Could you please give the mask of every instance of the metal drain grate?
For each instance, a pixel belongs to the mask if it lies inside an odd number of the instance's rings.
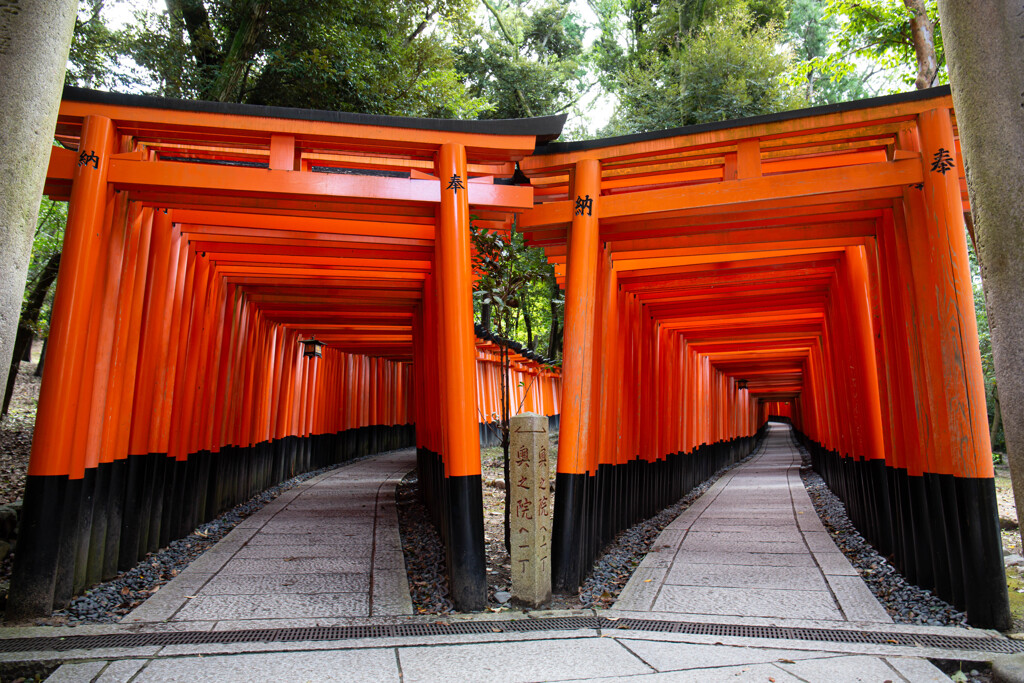
[[[873,631],[670,621],[629,618],[583,617],[551,617],[496,621],[474,621],[414,623],[220,631],[192,631],[0,639],[0,653],[59,651],[177,645],[223,644],[251,642],[329,641],[375,638],[582,630],[628,630],[695,635],[860,644],[888,645],[1011,654],[1024,651],[1024,642],[997,637],[914,633],[877,632]]]

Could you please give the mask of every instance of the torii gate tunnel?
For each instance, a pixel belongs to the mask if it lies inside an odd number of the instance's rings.
[[[562,378],[519,357],[516,369],[539,379],[529,409],[560,417],[551,572],[557,589],[574,590],[605,541],[751,451],[770,415],[787,419],[862,533],[911,579],[964,609],[974,625],[1006,628],[1009,617],[965,230],[966,193],[949,91],[941,88],[770,116],[594,141],[555,144],[563,118],[463,123],[167,100],[68,89],[61,107],[45,192],[71,202],[9,607],[16,614],[39,614],[256,491],[302,471],[370,452],[415,443],[424,495],[446,543],[453,596],[460,609],[482,609],[486,596],[478,424],[496,402],[488,345],[473,337],[470,223],[507,231],[515,214],[529,244],[543,247],[567,290]],[[307,358],[299,341],[325,343],[321,358]]]

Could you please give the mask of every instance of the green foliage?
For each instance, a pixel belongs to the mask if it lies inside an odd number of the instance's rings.
[[[115,63],[116,55],[123,51],[124,47],[118,33],[109,29],[102,17],[104,0],[80,0],[69,57],[68,67],[65,77],[65,84],[94,88],[116,88],[126,86],[131,80]]]
[[[465,35],[459,53],[458,65],[476,96],[490,102],[490,108],[482,114],[483,118],[515,118],[539,116],[563,112],[572,107],[593,84],[588,75],[588,56],[583,47],[585,27],[568,0],[483,0],[488,13],[484,27],[474,27],[474,35]]]
[[[518,327],[519,315],[530,295],[532,285],[546,276],[553,268],[547,262],[542,249],[526,246],[522,235],[514,230],[510,234],[476,227],[475,223],[471,226],[474,251],[473,264],[478,276],[473,297],[482,305],[490,305],[498,325],[498,334],[507,337],[514,335]]]
[[[44,196],[39,211],[27,278],[27,284],[24,297],[27,298],[42,270],[53,255],[62,250],[65,226],[67,219],[67,203],[52,201]],[[48,333],[50,309],[55,288],[51,287],[40,313],[36,332],[44,336]]]
[[[990,426],[994,424],[999,406],[998,389],[994,364],[994,358],[980,269],[971,237],[968,233],[967,237],[969,261],[972,281],[980,351],[985,388],[987,410]],[[991,445],[994,451],[1006,452],[1005,435],[1000,421],[1000,425],[993,436]]]
[[[225,0],[168,0],[168,12],[139,14],[139,23],[126,29],[121,37],[125,52],[144,70],[139,85],[154,84],[158,94],[187,99],[208,99],[391,115],[442,117],[474,117],[487,107],[486,101],[470,95],[456,66],[451,35],[456,28],[462,30],[472,9],[469,0],[370,0],[358,3],[339,3],[326,0],[251,0],[244,2]]]
[[[866,87],[867,74],[836,51],[834,45],[839,29],[840,22],[836,16],[826,13],[826,0],[792,0],[785,26],[786,42],[793,50],[796,61],[793,72],[794,84],[802,88],[807,102],[812,105],[822,105],[865,98],[871,96]]]
[[[913,15],[901,0],[830,0],[825,15],[838,21],[840,28],[835,40],[843,59],[859,58],[868,60],[891,79],[897,79],[902,85],[913,87],[917,73],[917,60],[912,38],[910,22]],[[927,14],[935,26],[934,36],[936,57],[939,69],[938,76],[940,84],[948,82],[936,0],[926,0]],[[896,87],[892,91],[899,91],[906,88]]]
[[[797,108],[805,103],[786,76],[792,56],[779,48],[780,36],[774,25],[761,26],[744,4],[738,4],[691,31],[663,35],[662,49],[636,56],[618,79],[620,107],[604,134],[621,134],[654,130],[750,116]]]

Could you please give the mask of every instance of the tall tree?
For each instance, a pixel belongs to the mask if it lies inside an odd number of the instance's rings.
[[[838,47],[843,53],[871,61],[892,77],[920,89],[934,86],[946,80],[945,57],[941,34],[938,28],[938,9],[935,0],[831,0],[827,9],[828,14],[841,20],[841,28],[836,41]]]
[[[483,118],[515,118],[541,116],[564,112],[574,106],[594,84],[588,73],[588,55],[583,45],[585,26],[568,0],[481,0],[487,12],[482,27],[470,27],[470,35],[464,35],[458,65],[470,84],[473,94],[490,102],[491,108],[482,114]]]
[[[788,76],[791,56],[780,48],[780,33],[773,22],[761,23],[766,16],[753,13],[745,3],[737,3],[712,16],[699,11],[701,3],[679,3],[675,5],[662,5],[651,23],[651,32],[656,39],[652,50],[631,57],[617,80],[618,108],[605,134],[618,134],[647,131],[762,114],[797,108],[804,103],[802,94],[792,87]]]
[[[793,0],[790,6],[784,32],[786,42],[792,47],[796,61],[795,71],[808,104],[821,105],[866,98],[870,95],[865,84],[872,73],[835,50],[834,44],[839,30],[839,21],[837,17],[826,12],[827,0]]]
[[[127,30],[123,40],[125,50],[144,71],[140,83],[155,83],[159,94],[173,97],[395,115],[442,117],[473,117],[485,107],[485,101],[469,95],[457,69],[447,26],[457,28],[465,24],[470,13],[469,0],[369,0],[357,4],[324,0],[167,0],[167,12],[143,17],[144,22]]]
[[[33,238],[52,140],[76,14],[76,0],[37,0],[32,2],[6,3],[0,14],[0,149],[4,150],[0,164],[0,366],[6,386],[7,372],[13,350]]]
[[[983,284],[1008,457],[1019,519],[1024,519],[1024,261],[1019,256],[1024,253],[1024,12],[1019,1],[999,0],[965,3],[942,0],[939,4],[944,44],[949,58],[949,72],[965,168]]]

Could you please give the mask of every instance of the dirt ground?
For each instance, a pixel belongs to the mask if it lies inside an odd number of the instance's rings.
[[[35,342],[32,351],[32,362],[21,362],[8,414],[0,419],[0,504],[10,503],[22,497],[30,452],[41,379],[33,375],[35,371],[41,349],[41,342]]]

